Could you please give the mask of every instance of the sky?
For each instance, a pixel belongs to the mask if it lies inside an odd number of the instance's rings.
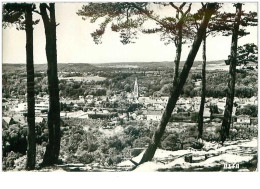
[[[120,41],[119,34],[111,31],[110,27],[107,28],[102,40],[102,44],[98,45],[95,44],[90,34],[98,28],[98,24],[93,24],[88,21],[85,21],[75,13],[82,7],[83,3],[56,3],[56,22],[60,24],[57,27],[57,49],[58,63],[98,63],[121,62],[142,62],[173,61],[175,57],[175,48],[174,44],[164,45],[164,42],[160,41],[160,34],[139,34],[137,39],[134,44],[123,45]],[[3,29],[2,48],[2,63],[25,63],[26,59],[25,55],[25,31],[17,31],[14,26],[11,28]],[[207,37],[207,60],[222,60],[226,59],[230,53],[231,36],[227,37],[217,36],[215,37]],[[40,19],[40,23],[34,27],[34,60],[35,64],[46,63],[44,25]],[[247,43],[257,43],[257,27],[251,27],[247,29],[251,34],[238,40],[240,45]],[[257,11],[257,3],[247,3],[242,7],[246,12],[251,11]],[[173,14],[172,9],[155,8],[155,11],[159,14],[164,16]],[[181,60],[185,60],[189,52],[191,43],[183,46]],[[222,10],[235,12],[235,9],[231,3],[224,3]],[[201,48],[197,55],[196,60],[202,60]],[[199,4],[193,3],[191,12],[195,11]],[[40,15],[34,14],[34,19],[39,19]]]

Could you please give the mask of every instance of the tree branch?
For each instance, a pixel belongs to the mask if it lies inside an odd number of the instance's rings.
[[[171,2],[169,4],[179,12],[181,12],[182,15],[183,13],[183,11],[178,7]],[[183,6],[184,6],[184,5],[183,4]]]
[[[183,2],[179,8],[182,10],[183,6],[184,7],[186,3],[185,1],[184,4]]]
[[[40,3],[40,13],[42,17],[44,23],[47,25],[50,23],[50,19],[49,18],[46,10],[47,6],[47,4],[45,3]]]
[[[192,3],[191,4],[190,2],[189,7],[185,13],[184,12],[184,16],[185,16],[190,12]]]
[[[166,28],[170,28],[169,25],[168,25],[164,23],[158,19],[154,17],[150,14],[147,12],[149,11],[147,11],[142,8],[138,6],[134,3],[131,3],[132,6],[143,13],[148,17],[155,21],[161,25]]]
[[[33,12],[38,14],[41,15],[41,13],[39,11],[35,10],[33,10]]]

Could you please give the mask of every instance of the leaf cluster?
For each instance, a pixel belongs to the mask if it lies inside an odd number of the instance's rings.
[[[182,3],[179,7],[172,3],[155,3],[124,2],[120,3],[89,3],[83,6],[77,13],[84,20],[90,17],[90,22],[92,23],[96,22],[100,17],[104,21],[100,24],[98,29],[91,34],[96,44],[100,44],[102,36],[105,32],[105,30],[108,24],[111,23],[111,30],[120,33],[121,42],[124,44],[130,43],[134,43],[134,39],[137,39],[137,34],[139,31],[143,33],[149,34],[158,32],[161,33],[161,40],[168,44],[172,42],[176,42],[177,34],[180,24],[183,29],[183,36],[187,36],[191,35],[192,31],[188,24],[186,24],[187,17],[190,17],[191,2],[188,6],[186,12],[184,12],[185,4],[187,3]],[[153,5],[160,6],[171,6],[176,12],[176,16],[170,17],[166,17],[162,18],[153,11]],[[153,28],[145,29],[144,30],[143,25],[148,19],[156,22],[157,26]]]
[[[120,36],[122,44],[133,43],[133,39],[136,39],[137,30],[139,29],[146,19],[141,11],[135,8],[136,6],[145,10],[148,3],[123,3],[117,2],[115,3],[88,3],[87,5],[83,5],[81,10],[78,11],[77,14],[82,17],[83,20],[86,20],[87,18],[91,18],[90,21],[92,23],[96,22],[98,19],[102,18],[103,20],[99,26],[99,28],[91,34],[95,43],[97,44],[101,44],[102,35],[103,35],[108,24],[111,23],[111,30],[116,32],[120,32]]]
[[[7,3],[3,5],[3,11],[2,24],[3,28],[12,27],[10,26],[15,25],[16,29],[19,30],[25,30],[25,18],[24,14],[26,10],[30,10],[32,11],[36,9],[36,5],[35,4],[27,3]],[[38,24],[40,20],[35,20],[34,22],[33,20],[33,25],[34,25]]]
[[[258,46],[253,43],[250,43],[246,44],[242,45],[244,46],[239,46],[237,49],[237,65],[246,65],[251,62],[256,63],[258,63]],[[231,60],[231,55],[230,57],[229,55],[228,60],[225,61],[227,65],[229,65]]]

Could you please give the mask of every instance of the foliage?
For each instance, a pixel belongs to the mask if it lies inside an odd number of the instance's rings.
[[[103,20],[96,31],[91,34],[95,43],[100,45],[102,36],[105,32],[105,30],[108,24],[111,23],[111,30],[115,32],[119,32],[121,40],[120,40],[123,44],[134,43],[134,41],[137,37],[138,32],[149,33],[147,34],[161,32],[161,40],[168,44],[174,42],[176,46],[179,40],[177,34],[181,24],[183,36],[191,36],[192,30],[186,22],[190,16],[191,3],[186,7],[186,11],[184,11],[186,3],[182,3],[179,7],[172,3],[163,3],[133,2],[117,2],[115,3],[88,3],[87,5],[83,5],[81,10],[76,13],[84,20],[91,17],[90,22],[93,23],[102,18]],[[176,17],[168,17],[166,16],[162,18],[153,11],[153,6],[161,7],[171,7],[176,13]],[[148,19],[153,21],[158,25],[153,28],[144,28],[143,25]]]
[[[258,113],[258,107],[256,105],[252,105],[248,104],[249,105],[246,105],[242,108],[238,108],[236,112],[236,115],[248,115],[252,117],[257,117]]]
[[[3,5],[3,13],[2,24],[4,28],[11,27],[9,26],[15,25],[16,29],[19,30],[25,30],[25,18],[24,13],[26,9],[28,9],[35,10],[36,8],[35,4],[25,3],[6,3],[4,4]],[[33,25],[34,25],[38,24],[40,20],[35,20],[34,22],[33,20]]]
[[[240,45],[237,49],[237,65],[246,65],[251,62],[257,64],[258,62],[258,49],[257,45],[256,45],[252,43],[248,43],[241,46]],[[231,55],[230,57],[229,55],[228,60],[225,61],[226,64],[229,65],[231,60]]]
[[[6,170],[10,170],[14,169],[15,162],[16,158],[17,160],[18,158],[24,156],[20,153],[16,153],[12,151],[8,153],[7,156],[3,156],[3,162],[2,166],[4,166],[1,168],[5,171]]]
[[[125,3],[118,2],[114,3],[88,3],[88,5],[83,5],[82,9],[77,12],[78,16],[83,16],[83,21],[87,18],[91,18],[90,22],[92,23],[96,22],[99,18],[103,18],[103,22],[100,24],[100,28],[91,34],[95,43],[100,45],[102,36],[104,33],[108,23],[112,23],[111,27],[112,31],[120,32],[121,43],[125,44],[133,42],[133,39],[136,39],[137,29],[144,23],[145,19],[140,11],[135,8],[135,6],[142,8],[146,8],[149,3]]]
[[[181,142],[178,135],[180,134],[177,133],[172,133],[174,134],[169,134],[161,143],[162,148],[168,150],[174,151],[182,149],[181,144]]]
[[[191,113],[191,121],[196,122],[197,122],[199,114],[198,112],[193,112],[195,113]]]
[[[3,152],[3,156],[4,156],[8,155],[6,154],[12,151],[16,153],[17,152],[21,153],[22,154],[26,154],[27,146],[27,125],[15,124],[13,124],[7,127],[3,127],[2,136],[2,142],[3,142],[2,146]],[[47,126],[45,122],[40,124],[36,124],[36,129],[35,127],[36,133],[36,143],[38,144],[42,144],[43,142],[47,142],[48,138]]]
[[[210,111],[211,115],[214,114],[219,114],[218,106],[215,104],[211,105],[210,106]]]

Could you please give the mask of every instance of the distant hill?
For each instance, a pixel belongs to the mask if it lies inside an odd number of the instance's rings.
[[[134,62],[104,63],[97,64],[81,63],[59,63],[58,65],[58,69],[59,71],[68,72],[66,71],[75,72],[90,72],[96,70],[100,70],[101,68],[99,67],[105,68],[116,67],[121,68],[128,67],[133,66],[131,67],[152,68],[164,68],[172,67],[174,66],[174,62],[166,61],[162,62]],[[2,71],[5,72],[12,72],[16,71],[21,72],[25,72],[26,70],[26,65],[24,64],[4,64],[6,63],[2,64]],[[47,63],[45,64],[35,64],[35,71],[40,72],[46,71],[47,69]],[[223,59],[218,61],[208,61],[207,64],[217,64],[224,63]],[[202,61],[195,61],[192,67],[196,67],[202,64]],[[181,68],[184,64],[184,61],[181,61],[180,64]]]
[[[90,64],[84,63],[60,63],[62,64],[58,64],[58,69],[59,71],[68,72],[68,71],[73,72],[90,72],[97,68],[96,67],[96,66]],[[2,67],[2,72],[12,72],[16,71],[21,72],[19,71],[25,72],[26,70],[26,65],[24,64],[3,64]],[[35,71],[38,72],[43,72],[47,71],[47,63],[45,64],[35,64],[34,67]]]
[[[161,67],[172,67],[174,66],[174,62],[172,61],[165,61],[161,62],[126,62],[110,63],[106,63],[96,64],[94,65],[105,67],[127,66],[126,65],[132,66],[143,67],[147,67],[152,68],[152,67],[156,68]],[[224,60],[220,60],[216,61],[208,61],[207,64],[217,64],[224,63]],[[202,64],[202,61],[195,61],[193,65],[193,67],[197,67],[197,66]],[[181,61],[180,64],[181,68],[184,65],[185,61]]]

